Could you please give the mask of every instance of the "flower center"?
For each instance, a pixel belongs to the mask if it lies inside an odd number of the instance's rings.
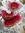
[[[7,18],[10,18],[10,16],[5,16],[5,20]]]
[[[11,9],[15,10],[17,8],[14,7]]]

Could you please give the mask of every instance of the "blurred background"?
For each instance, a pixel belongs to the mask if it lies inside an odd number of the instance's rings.
[[[21,31],[21,33],[25,33],[25,0],[17,0],[17,1],[20,1],[24,5],[24,10],[23,10],[24,11],[23,13],[23,20],[22,20],[22,24],[21,23],[18,23],[19,29],[17,28],[19,30]],[[2,6],[2,4],[1,1],[6,1],[6,0],[0,0],[0,10],[1,10],[1,6]],[[3,28],[1,24],[1,21],[0,21],[0,30],[2,30]],[[16,28],[13,29],[16,31]],[[1,19],[1,15],[0,15],[0,19]],[[11,2],[12,0],[10,0]],[[21,25],[23,25],[21,26]],[[16,26],[16,27],[18,27]],[[8,1],[8,0],[7,0]],[[16,33],[16,32],[15,33]]]

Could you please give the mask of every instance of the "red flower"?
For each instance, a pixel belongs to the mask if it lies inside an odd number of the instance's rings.
[[[22,16],[23,15],[19,14],[10,19],[9,20],[5,20],[4,25],[6,27],[11,27],[15,25],[13,24],[20,22],[22,20]]]
[[[12,11],[11,14],[5,13],[7,12],[3,10],[1,14],[1,16],[5,19],[9,19],[11,18],[15,15]]]
[[[7,6],[14,11],[19,9],[23,6],[22,5],[16,2],[12,2],[7,5]]]
[[[3,26],[8,27],[10,27],[14,25],[14,24],[11,20],[7,21],[9,20],[6,21],[6,19],[3,24]]]

